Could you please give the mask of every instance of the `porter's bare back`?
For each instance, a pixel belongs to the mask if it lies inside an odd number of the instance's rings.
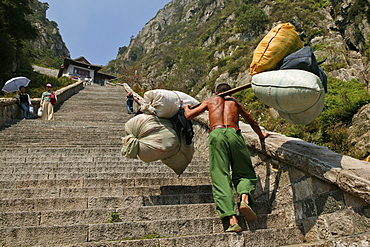
[[[263,139],[269,135],[261,131],[258,124],[252,117],[245,109],[239,101],[232,97],[228,96],[224,98],[219,96],[215,96],[204,101],[197,107],[192,110],[189,105],[185,107],[185,116],[190,120],[207,110],[209,111],[210,128],[219,125],[227,125],[238,126],[239,118],[240,114],[251,126],[261,139]]]

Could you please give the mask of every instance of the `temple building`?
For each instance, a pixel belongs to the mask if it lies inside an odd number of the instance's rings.
[[[65,58],[63,65],[59,68],[58,78],[64,76],[76,79],[87,80],[92,80],[92,82],[103,85],[108,81],[116,78],[117,77],[106,74],[98,72],[102,67],[102,65],[96,65],[92,64],[85,58],[81,56],[75,59]]]

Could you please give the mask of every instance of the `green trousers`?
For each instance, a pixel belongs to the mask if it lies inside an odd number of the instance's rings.
[[[254,202],[253,196],[257,181],[257,177],[252,164],[248,150],[243,137],[240,131],[232,128],[217,128],[210,133],[209,142],[209,154],[210,172],[212,180],[212,191],[217,211],[219,214],[221,219],[228,216],[236,215],[236,205],[234,201],[234,197],[233,184],[240,198],[242,194],[248,194],[250,205]],[[232,176],[230,176],[230,167],[232,171]]]

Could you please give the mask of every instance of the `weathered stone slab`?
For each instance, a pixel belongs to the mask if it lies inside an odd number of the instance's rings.
[[[9,227],[30,226],[39,226],[40,224],[41,213],[39,212],[10,212],[4,212],[0,213],[0,228]]]
[[[88,226],[54,226],[52,227],[36,227],[14,228],[0,228],[0,234],[3,238],[0,238],[0,245],[12,247],[10,246],[33,246],[40,245],[63,244],[85,242],[88,236]]]
[[[123,240],[126,238],[139,239],[139,238],[153,234],[157,234],[161,236],[168,237],[188,235],[205,234],[213,233],[214,218],[201,218],[203,219],[183,220],[176,220],[156,221],[128,222],[109,224],[90,225],[89,234],[89,241],[118,240]]]
[[[88,205],[88,198],[46,198],[44,199],[10,199],[8,200],[4,199],[0,200],[0,212],[7,212],[31,211],[54,210],[59,210],[86,209]]]

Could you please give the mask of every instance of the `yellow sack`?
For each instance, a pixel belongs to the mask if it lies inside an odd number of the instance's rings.
[[[262,40],[258,45],[254,52],[253,58],[252,62],[250,66],[250,75],[254,75],[261,72],[276,69],[277,65],[283,58],[292,53],[302,48],[303,48],[303,43],[300,39],[296,31],[294,26],[290,23],[284,23],[278,25],[269,32]]]

